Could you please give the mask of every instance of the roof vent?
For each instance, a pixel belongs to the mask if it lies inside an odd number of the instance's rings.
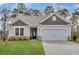
[[[54,14],[52,17],[52,21],[56,21],[56,16]]]

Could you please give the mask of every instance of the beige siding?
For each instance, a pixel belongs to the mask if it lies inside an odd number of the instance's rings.
[[[9,28],[9,33],[8,38],[14,36],[14,28],[15,27],[11,26]]]
[[[11,26],[9,30],[9,33],[8,38],[12,37],[16,37],[15,32],[15,28],[24,28],[24,36],[30,37],[30,27],[28,26]]]
[[[51,28],[56,29],[59,28],[57,29],[61,28],[63,29],[66,28],[67,30],[68,26],[66,25],[41,25],[38,27],[43,28]]]

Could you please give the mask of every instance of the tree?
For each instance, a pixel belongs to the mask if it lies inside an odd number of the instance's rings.
[[[29,9],[27,12],[32,16],[37,16],[41,15],[41,12],[39,10]]]
[[[16,6],[18,7],[13,9],[15,10],[12,11],[12,16],[10,17],[15,17],[20,14],[21,15],[26,15],[33,16],[37,16],[41,15],[41,12],[39,10],[35,10],[31,8],[30,9],[26,8],[26,5],[24,3],[20,3]]]
[[[18,9],[21,10],[26,10],[26,5],[23,3],[19,3],[17,6]]]
[[[13,9],[11,17],[14,18],[18,15],[21,14],[22,15],[26,15],[27,13],[27,9],[24,3],[20,3],[16,6],[18,7]]]
[[[26,11],[32,16],[36,15],[35,14],[34,11],[35,10],[31,8]]]
[[[23,13],[25,14],[24,15],[32,16],[31,15],[28,11],[27,11]]]
[[[62,10],[58,10],[57,13],[65,18],[70,14],[68,10],[66,9],[60,9]]]
[[[78,22],[79,12],[75,10],[76,11],[72,13],[72,20],[71,18],[72,26],[71,28],[72,32],[72,37],[77,36],[78,32],[77,33],[78,28],[77,24],[78,24],[77,20]]]
[[[15,18],[19,13],[18,9],[14,8],[12,12],[11,18]]]
[[[54,12],[54,8],[51,6],[47,6],[44,11],[45,16],[46,15],[50,15],[49,14]]]
[[[6,9],[8,8],[3,8],[0,12],[2,16],[1,22],[2,20],[3,24],[3,27],[2,25],[4,34],[3,41],[7,40],[6,39],[6,23],[9,16],[10,10]]]
[[[73,20],[75,20],[75,24],[77,32],[76,32],[78,40],[79,38],[79,25],[78,20],[79,22],[78,18],[79,20],[79,8],[75,9],[75,12],[73,14],[75,19]]]
[[[23,3],[19,3],[17,6],[17,7],[19,14],[24,14],[24,11],[25,13],[27,9],[25,4]]]
[[[38,10],[33,10],[33,11],[35,15],[36,16],[42,15],[40,14],[42,13]]]

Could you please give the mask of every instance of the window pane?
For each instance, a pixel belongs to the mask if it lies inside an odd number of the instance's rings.
[[[19,36],[19,28],[15,28],[15,35],[18,36]]]
[[[24,34],[24,28],[20,28],[20,36],[23,36]]]

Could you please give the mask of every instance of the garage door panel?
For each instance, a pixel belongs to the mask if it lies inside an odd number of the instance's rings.
[[[51,30],[47,29],[43,29],[42,32],[41,36],[42,34],[41,38],[42,36],[42,40],[67,40],[67,30],[65,29],[49,29]]]

